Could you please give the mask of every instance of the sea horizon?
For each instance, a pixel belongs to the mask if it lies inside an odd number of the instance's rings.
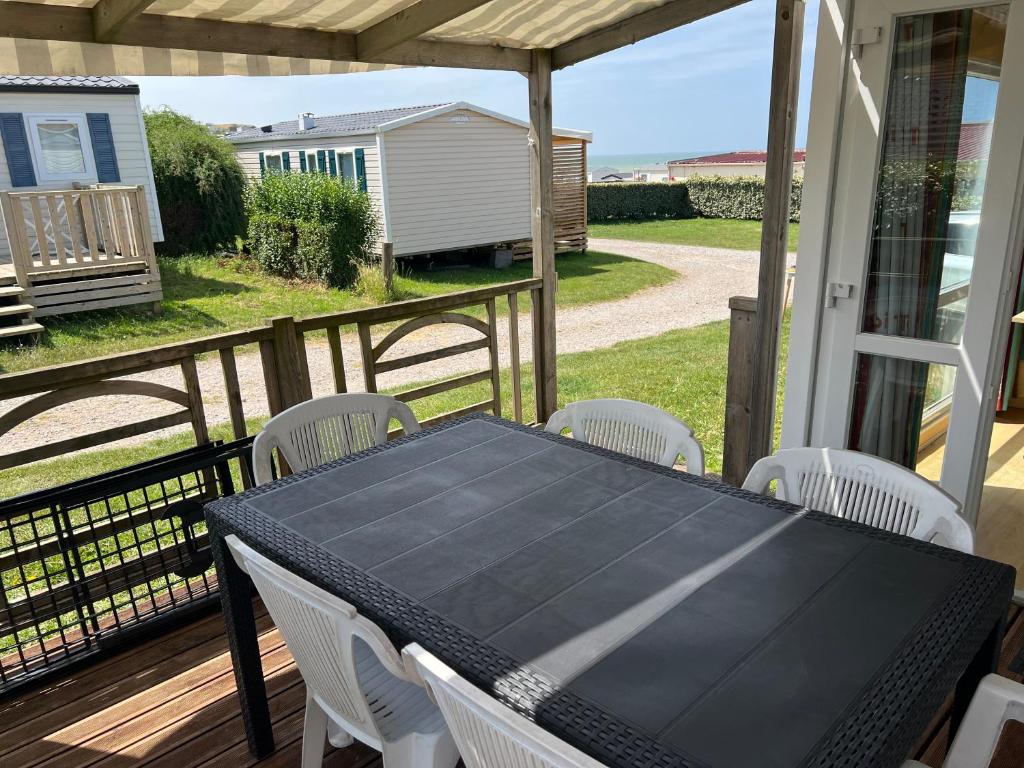
[[[621,171],[630,171],[640,167],[652,165],[664,165],[671,160],[684,159],[711,154],[715,154],[718,150],[702,150],[700,151],[679,151],[613,154],[589,153],[587,158],[588,166],[592,168],[601,167],[609,167]]]

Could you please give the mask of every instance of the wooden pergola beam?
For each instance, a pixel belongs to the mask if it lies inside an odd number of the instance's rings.
[[[516,71],[528,71],[530,66],[530,50],[505,47],[417,40],[401,43],[380,56],[359,58],[356,51],[356,38],[354,34],[250,23],[240,23],[142,13],[127,21],[119,30],[116,41],[119,45],[285,57],[303,59],[417,66],[429,66]],[[91,43],[102,42],[95,37],[92,9],[58,5],[45,5],[8,0],[0,3],[0,37]]]
[[[97,42],[115,42],[119,33],[124,25],[142,13],[142,12],[156,0],[99,0],[92,8],[92,15],[94,35]]]
[[[598,30],[577,37],[552,49],[552,69],[561,69],[602,54],[721,12],[744,3],[749,0],[674,0],[663,5],[630,17]]]
[[[420,0],[419,2],[392,15],[357,34],[356,39],[356,53],[361,58],[379,56],[405,42],[414,40],[421,35],[490,2],[490,0]]]

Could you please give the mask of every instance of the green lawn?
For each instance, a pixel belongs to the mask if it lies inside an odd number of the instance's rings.
[[[207,256],[160,258],[164,292],[163,313],[158,316],[143,308],[107,310],[43,319],[47,332],[35,347],[0,347],[0,372],[12,372],[131,350],[261,325],[265,318],[281,315],[301,317],[367,306],[371,301],[348,290],[338,290],[266,276],[248,260]],[[638,290],[671,281],[676,273],[660,266],[611,254],[592,252],[560,255],[556,266],[561,279],[556,301],[563,307],[620,299]],[[502,271],[480,267],[457,269],[406,272],[396,277],[396,292],[400,300],[428,296],[531,277],[531,265],[527,260]],[[528,307],[528,296],[520,299]]]
[[[598,397],[623,397],[647,402],[671,412],[689,423],[704,446],[708,472],[721,472],[728,338],[728,323],[723,321],[634,341],[623,342],[606,349],[558,356],[559,403]],[[188,447],[193,443],[191,434],[185,433],[139,445],[95,451],[0,472],[0,498],[89,476]],[[420,419],[486,399],[489,385],[483,383],[415,402],[414,409]],[[523,366],[524,409],[527,421],[533,416],[532,368]],[[510,371],[502,371],[502,395],[504,415],[512,417]],[[230,430],[225,424],[211,428],[211,437],[230,439]],[[262,422],[253,419],[249,423],[250,432],[258,430]],[[784,341],[781,369],[785,369],[786,350]],[[778,401],[781,410],[782,386],[780,381]],[[788,330],[784,329],[783,340],[788,339]]]
[[[761,222],[757,221],[722,219],[673,219],[638,222],[619,222],[589,225],[589,236],[597,238],[606,238],[733,249],[755,251],[760,249]],[[796,251],[799,235],[799,223],[791,223],[789,235],[789,251]]]

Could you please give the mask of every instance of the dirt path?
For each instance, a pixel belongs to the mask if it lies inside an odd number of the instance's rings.
[[[727,299],[733,295],[751,295],[756,291],[758,253],[697,247],[599,239],[590,240],[593,250],[623,255],[662,265],[679,273],[678,278],[667,285],[643,290],[621,300],[561,310],[557,316],[557,342],[559,354],[605,348],[621,341],[643,338],[728,317]],[[4,453],[87,432],[106,427],[172,412],[177,406],[147,398],[129,397],[104,397],[51,410],[4,435]],[[379,376],[378,387],[383,390],[487,367],[484,351],[446,359]],[[268,415],[259,354],[254,351],[238,354],[237,365],[246,417]],[[219,361],[213,356],[200,360],[198,366],[208,424],[228,422],[229,418]],[[475,333],[460,326],[443,326],[409,336],[394,354],[407,354],[472,338]],[[327,342],[311,341],[306,347],[314,396],[334,392]],[[361,392],[363,379],[357,338],[354,333],[342,335],[349,389]],[[180,372],[175,367],[128,377],[182,387]],[[519,321],[522,362],[532,359],[532,330],[527,313]],[[508,319],[499,317],[499,348],[502,366],[509,365]],[[185,425],[131,439],[134,444],[190,428]],[[14,400],[0,409],[6,412],[23,400]]]

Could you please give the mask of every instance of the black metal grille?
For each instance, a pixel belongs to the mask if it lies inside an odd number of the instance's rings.
[[[124,639],[130,630],[186,607],[196,607],[216,597],[216,581],[203,514],[203,503],[234,493],[240,473],[248,473],[251,438],[227,444],[215,443],[187,450],[88,479],[0,502],[0,694],[44,673]]]

